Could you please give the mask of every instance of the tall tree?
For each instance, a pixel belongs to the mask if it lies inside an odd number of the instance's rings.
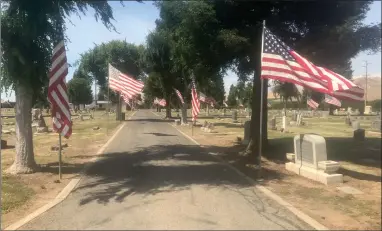
[[[33,137],[31,123],[31,113],[33,97],[47,84],[51,55],[53,48],[58,42],[58,38],[62,38],[65,33],[65,18],[73,14],[85,13],[88,6],[94,9],[96,19],[100,18],[104,25],[109,29],[114,29],[111,20],[113,20],[112,10],[107,1],[49,1],[39,0],[33,1],[10,0],[2,2],[1,27],[2,64],[1,86],[7,90],[11,89],[15,91],[16,101],[16,152],[14,164],[7,171],[12,174],[25,173],[30,173],[36,170],[37,166],[35,162],[33,148]]]
[[[93,98],[91,87],[89,83],[86,79],[78,78],[72,78],[68,83],[67,85],[69,101],[75,106],[77,107],[77,109],[80,104],[89,104],[92,102]]]
[[[236,107],[238,105],[237,98],[237,90],[235,86],[236,85],[231,84],[229,91],[229,93],[227,97],[227,102],[228,106],[232,107]]]

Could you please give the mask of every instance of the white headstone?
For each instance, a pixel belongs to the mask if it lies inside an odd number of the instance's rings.
[[[295,163],[300,163],[302,165],[316,169],[318,169],[318,161],[327,161],[326,142],[324,137],[314,134],[302,134],[294,136]]]

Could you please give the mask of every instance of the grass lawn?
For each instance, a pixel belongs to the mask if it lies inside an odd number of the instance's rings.
[[[61,143],[69,145],[62,152],[62,167],[63,179],[58,183],[58,151],[51,151],[51,145],[58,145],[58,133],[33,134],[34,147],[35,159],[40,168],[39,172],[32,174],[13,176],[8,175],[3,172],[13,163],[15,152],[15,134],[3,134],[1,138],[7,141],[9,148],[1,150],[2,188],[2,228],[4,228],[52,199],[65,187],[68,182],[79,174],[85,165],[95,156],[97,151],[107,140],[113,133],[120,122],[115,120],[115,115],[110,115],[109,118],[102,112],[96,112],[93,120],[87,119],[83,121],[73,118],[73,131],[72,136],[68,139],[63,138]],[[45,116],[46,123],[51,129],[51,119]],[[15,125],[5,125],[2,130],[9,130]],[[5,122],[14,122],[14,118],[9,117],[8,119],[1,119]],[[97,126],[101,129],[96,130],[92,129]]]
[[[268,132],[269,145],[262,158],[262,174],[265,186],[330,229],[361,229],[365,230],[376,229],[381,230],[381,133],[371,133],[371,122],[374,118],[370,116],[357,116],[366,132],[366,139],[362,142],[355,142],[352,137],[352,128],[344,123],[345,116],[331,116],[327,118],[303,118],[307,125],[300,127],[289,126],[286,133],[270,130]],[[344,183],[339,185],[326,186],[322,184],[296,175],[285,170],[286,153],[293,152],[293,137],[301,133],[315,133],[325,137],[326,141],[328,159],[340,162],[341,167],[339,173],[344,174]],[[238,137],[243,138],[244,134],[243,123],[248,120],[243,112],[239,119],[239,123],[233,124],[230,115],[223,118],[219,113],[212,111],[208,117],[202,111],[198,118],[198,124],[194,129],[193,138],[211,152],[219,153],[221,157],[240,169],[250,177],[254,177],[254,171],[251,165],[243,162],[238,153],[246,148],[237,142]],[[338,190],[337,186],[349,186],[360,190],[364,194],[350,195]],[[214,123],[215,131],[211,133],[204,133],[200,128],[205,120]],[[187,126],[178,126],[176,127],[191,136],[191,128]],[[277,128],[281,127],[281,118],[277,117]],[[164,116],[163,112],[158,115]]]

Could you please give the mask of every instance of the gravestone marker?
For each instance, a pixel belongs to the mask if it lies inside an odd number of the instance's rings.
[[[239,122],[237,120],[237,114],[238,114],[237,110],[233,110],[235,111],[232,111],[232,121],[235,123]]]
[[[382,125],[381,127],[382,123],[381,125],[381,119],[377,119],[373,121],[372,120],[371,129],[374,130],[379,131],[381,132],[382,130]]]
[[[273,130],[277,130],[276,123],[276,116],[273,116],[271,120],[270,121],[270,129]]]
[[[351,123],[353,130],[357,130],[360,129],[360,122],[358,121],[352,121]]]
[[[293,110],[292,113],[292,121],[297,121],[297,115],[298,117],[297,111]]]
[[[286,169],[304,177],[326,184],[341,183],[343,182],[343,178],[342,174],[334,174],[339,168],[340,166],[338,162],[327,160],[326,143],[324,137],[314,134],[301,134],[294,137],[294,154],[287,154],[288,159],[293,161],[286,163]]]

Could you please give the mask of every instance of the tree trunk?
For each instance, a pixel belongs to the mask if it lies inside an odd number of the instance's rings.
[[[34,158],[33,143],[33,136],[31,123],[32,98],[33,95],[32,90],[27,87],[21,85],[17,85],[15,90],[16,102],[15,108],[16,114],[15,116],[16,120],[15,130],[16,132],[16,143],[15,147],[16,153],[14,162],[11,166],[6,172],[12,174],[26,174],[31,173],[37,170],[38,166],[37,166]]]
[[[265,79],[263,81],[263,89],[264,89],[263,93],[262,118],[262,146],[263,150],[266,150],[268,146],[268,131],[267,127],[268,123],[268,98],[267,100],[268,92],[268,81],[269,80]]]
[[[188,104],[184,103],[181,110],[181,124],[186,124],[188,123],[187,118],[187,105]]]
[[[260,164],[261,157],[258,151],[260,139],[259,135],[260,131],[260,112],[261,104],[260,100],[261,96],[261,90],[260,71],[256,71],[254,75],[253,81],[252,98],[252,111],[250,129],[250,141],[246,149],[245,154],[248,158],[250,162],[256,165]],[[260,59],[256,62],[256,66],[255,70],[260,70]]]
[[[170,118],[172,117],[171,114],[171,106],[170,102],[171,98],[169,97],[165,97],[166,103],[167,101],[166,108],[166,118]]]
[[[120,97],[121,98],[120,94],[118,92],[117,96],[118,102],[117,100],[116,109],[116,119],[118,122],[121,118],[122,106],[121,101]]]
[[[210,115],[209,112],[209,104],[207,102],[206,107],[206,115],[209,116]]]

